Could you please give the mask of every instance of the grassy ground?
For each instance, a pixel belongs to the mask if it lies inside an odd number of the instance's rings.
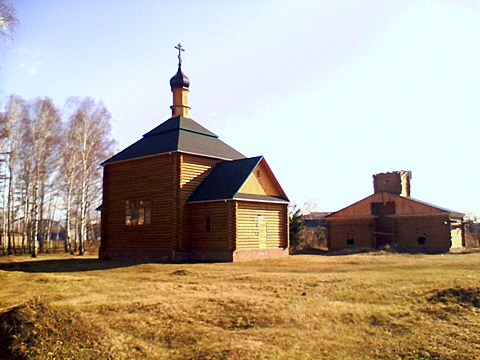
[[[100,261],[94,258],[64,257],[40,257],[34,260],[24,257],[0,258],[0,358],[77,359],[315,359],[480,359],[480,254],[406,255],[374,253],[343,256],[296,255],[281,259],[225,264],[149,264],[135,265]]]

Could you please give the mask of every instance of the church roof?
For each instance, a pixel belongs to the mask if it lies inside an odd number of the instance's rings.
[[[181,152],[211,157],[228,160],[233,160],[245,158],[242,154],[220,140],[217,135],[211,132],[193,120],[182,116],[179,116],[169,119],[142,136],[144,137],[128,147],[102,163],[106,164],[167,153],[172,152]]]
[[[390,201],[395,201],[400,208],[393,214],[387,216],[392,218],[411,217],[417,217],[441,215],[447,215],[452,218],[463,218],[464,214],[456,211],[434,205],[430,203],[409,197],[405,197],[400,195],[383,191],[372,194],[342,209],[325,216],[325,220],[334,220],[337,218],[354,218],[377,217],[371,213],[371,206],[364,206],[374,202],[380,202],[384,203]],[[401,202],[409,206],[400,206]]]
[[[166,121],[142,136],[147,137],[166,133],[180,129],[194,133],[213,137],[218,138],[218,136],[205,128],[196,122],[189,118],[186,118],[182,116],[177,116]]]
[[[234,199],[241,200],[267,202],[274,202],[289,203],[288,199],[273,196],[263,195],[238,193],[242,186],[246,181],[249,175],[253,173],[263,159],[263,156],[256,157],[224,162],[217,164],[210,174],[204,180],[196,190],[192,194],[188,200],[188,203],[213,201]]]

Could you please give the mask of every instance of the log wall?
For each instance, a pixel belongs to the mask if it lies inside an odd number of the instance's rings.
[[[188,198],[221,160],[187,154],[173,153],[129,161],[107,164],[104,169],[104,185],[102,211],[102,242],[100,253],[102,258],[157,258],[163,261],[175,261],[183,259],[204,259],[214,261],[231,261],[236,251],[255,251],[251,254],[245,252],[236,256],[264,256],[278,250],[283,250],[275,255],[288,253],[288,232],[288,210],[286,204],[265,203],[238,201],[234,200],[187,204]],[[127,200],[147,200],[152,202],[151,225],[126,225],[126,213],[125,206]],[[253,181],[254,193],[263,193],[262,186],[272,190],[276,184],[268,182],[268,169],[260,168],[260,172],[253,175],[261,178]],[[260,216],[265,225],[260,231],[266,231],[265,243],[259,245],[260,229],[258,220]],[[210,230],[206,228],[206,215],[211,219]]]
[[[216,201],[218,202],[196,203],[188,205],[189,243],[191,249],[198,250],[228,250],[233,251],[235,245],[234,241],[235,227],[234,215],[235,215],[235,201]],[[206,219],[207,215],[210,219],[210,225],[208,230],[206,224]]]
[[[260,233],[258,223],[258,217],[263,217],[266,223],[266,248],[288,248],[288,222],[287,205],[283,204],[275,204],[248,202],[240,201],[238,203],[236,219],[236,233],[237,235],[236,250],[259,249],[259,239]]]
[[[176,195],[175,181],[178,171],[174,154],[166,154],[157,156],[116,163],[107,164],[104,169],[104,185],[102,209],[102,251],[112,252],[116,249],[151,249],[155,250],[170,249],[174,247],[174,229],[177,222],[176,215]],[[125,222],[126,213],[125,208],[127,200],[148,200],[152,201],[151,225],[127,226]]]
[[[189,216],[186,210],[185,206],[188,199],[195,190],[208,175],[216,164],[222,161],[221,160],[210,158],[186,154],[178,154],[179,158],[180,175],[179,180],[180,196],[178,200],[178,218],[181,219],[181,226],[178,227],[177,244],[177,248],[185,248],[189,247],[189,234],[191,227],[189,223]]]

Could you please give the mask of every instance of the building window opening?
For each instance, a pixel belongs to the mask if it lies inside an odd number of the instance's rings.
[[[425,245],[426,243],[426,237],[424,236],[420,236],[420,238],[419,236],[417,240],[418,244],[419,245]]]
[[[147,200],[126,200],[126,217],[125,221],[126,225],[130,226],[145,225],[151,225],[151,201]]]
[[[346,240],[348,246],[354,246],[354,239],[352,238]]]
[[[211,217],[210,215],[206,215],[205,218],[205,231],[207,232],[211,232],[212,227],[210,226],[212,225],[211,222]]]

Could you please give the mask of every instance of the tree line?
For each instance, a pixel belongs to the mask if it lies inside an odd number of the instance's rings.
[[[102,169],[100,163],[113,154],[115,143],[111,136],[111,115],[102,102],[98,102],[90,98],[68,98],[61,111],[49,98],[39,98],[28,101],[18,96],[12,95],[8,99],[0,116],[0,210],[1,250],[4,254],[29,253],[35,258],[39,252],[50,252],[52,244],[52,233],[58,234],[62,231],[65,252],[84,254],[87,242],[97,237],[96,228],[99,223],[99,214],[95,209],[101,204],[102,184]]]
[[[17,17],[15,8],[8,2],[4,1],[5,0],[0,0],[0,39],[5,40],[13,37],[13,33],[14,34],[19,22]]]

